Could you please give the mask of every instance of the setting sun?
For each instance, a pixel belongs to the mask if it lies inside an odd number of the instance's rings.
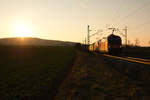
[[[17,24],[13,25],[13,35],[16,37],[32,37],[32,31],[27,25],[23,24]]]

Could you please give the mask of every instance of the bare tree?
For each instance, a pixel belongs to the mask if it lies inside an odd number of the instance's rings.
[[[129,41],[128,39],[128,45],[132,44],[131,43],[130,39]]]
[[[140,46],[140,41],[137,37],[135,40],[135,46]]]

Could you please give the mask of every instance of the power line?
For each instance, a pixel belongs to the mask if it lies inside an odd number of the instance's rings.
[[[132,16],[136,13],[143,9],[149,5],[150,5],[150,2],[146,2],[146,3],[142,5],[142,6],[138,8],[133,11],[131,12],[133,13],[131,13],[125,17],[124,18],[123,20],[125,20],[131,16]]]
[[[118,31],[120,35],[122,35],[125,39],[125,45],[127,45],[127,44],[128,39],[127,34],[128,36],[127,31],[128,33],[127,29],[128,30],[126,25],[124,29],[123,29],[125,33],[121,32],[120,29],[112,27],[111,27],[107,29],[112,30],[112,33],[113,35],[115,31]]]
[[[124,3],[126,0],[122,0],[121,3],[120,3],[118,8],[114,14],[114,18],[112,19],[116,19],[120,12],[122,8]]]
[[[100,33],[104,31],[100,29],[96,30],[97,29],[91,29],[89,24],[87,27],[87,41],[86,39],[87,44],[90,44],[91,42],[91,37],[95,36],[96,35],[102,35],[102,33]],[[92,30],[93,33],[91,33]],[[95,33],[95,31],[96,31],[96,32]]]

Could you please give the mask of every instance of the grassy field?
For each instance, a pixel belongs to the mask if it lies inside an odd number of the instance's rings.
[[[68,65],[72,63],[72,61],[75,54],[75,51],[73,47],[59,47],[33,46],[0,46],[0,100],[27,100],[31,99],[38,100],[42,99],[44,100],[49,99],[54,90],[53,91],[54,87],[57,87],[58,77],[61,78],[61,77],[68,67],[72,67]]]
[[[143,58],[150,59],[150,47],[124,47],[123,49],[122,47],[122,52],[127,55],[135,57],[139,57]]]
[[[150,89],[150,81],[149,77],[150,75],[150,71],[149,67],[139,65],[136,63],[130,63],[121,61],[103,56],[81,51],[78,51],[76,55],[76,59],[72,68],[72,69],[66,79],[64,80],[62,85],[60,86],[59,91],[57,95],[55,100],[150,100],[150,95],[149,97]]]

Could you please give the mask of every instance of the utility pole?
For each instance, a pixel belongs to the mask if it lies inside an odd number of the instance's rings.
[[[90,39],[91,37],[96,35],[100,32],[103,30],[98,30],[96,33],[90,34],[91,33],[89,32],[94,30],[90,30],[90,26],[88,24],[87,29],[87,40],[86,41],[89,46],[90,42]]]
[[[90,26],[88,24],[87,29],[87,42],[88,46],[90,42],[90,35],[89,37],[90,33]]]

